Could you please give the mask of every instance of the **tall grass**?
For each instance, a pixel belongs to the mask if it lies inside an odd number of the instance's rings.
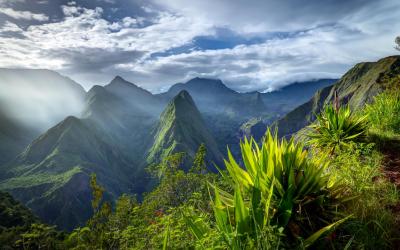
[[[380,168],[382,159],[381,153],[377,151],[375,146],[371,144],[351,143],[350,147],[337,153],[337,154],[332,160],[332,164],[329,170],[330,174],[340,181],[345,186],[349,196],[354,198],[345,204],[343,211],[348,214],[352,214],[353,218],[344,224],[339,232],[335,245],[339,248],[352,239],[351,247],[357,249],[387,249],[392,247],[391,242],[394,238],[398,237],[398,231],[395,224],[395,215],[391,212],[390,207],[398,203],[398,192],[395,186],[387,181],[382,173]]]
[[[399,134],[400,132],[400,92],[396,91],[386,91],[376,96],[372,104],[366,106],[365,110],[370,124],[372,129],[374,129],[388,133],[392,133]]]

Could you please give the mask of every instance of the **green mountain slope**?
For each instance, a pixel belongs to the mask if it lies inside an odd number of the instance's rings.
[[[151,94],[117,77],[106,87],[95,86],[87,94],[85,110],[81,119],[70,116],[33,141],[16,159],[0,168],[4,178],[0,183],[0,190],[7,191],[30,208],[46,223],[55,224],[64,229],[70,229],[85,222],[91,215],[89,177],[91,173],[96,173],[99,182],[109,192],[107,195],[111,200],[123,193],[141,193],[147,190],[149,180],[145,175],[144,168],[150,163],[157,161],[172,152],[185,151],[192,158],[201,143],[205,143],[208,148],[209,161],[221,159],[216,143],[206,127],[192,99],[187,92],[183,92],[173,99],[164,112],[157,126],[160,104]],[[142,105],[152,106],[148,109],[142,109]]]
[[[70,79],[50,70],[22,69],[0,69],[0,166],[13,159],[37,136],[69,115],[79,115],[83,106],[85,93],[84,89],[78,84]]]
[[[32,140],[36,136],[38,132],[36,130],[27,128],[15,121],[10,118],[0,110],[0,166],[1,166],[15,158]],[[2,177],[3,173],[0,172],[0,180]]]
[[[154,136],[154,142],[149,151],[148,158],[147,157],[148,162],[157,162],[169,154],[176,152],[185,152],[189,158],[193,158],[197,149],[204,142],[207,148],[208,161],[219,161],[222,159],[216,143],[214,139],[208,130],[193,100],[187,91],[181,91],[168,105],[161,115],[159,123]]]
[[[265,132],[265,128],[275,120],[297,106],[303,103],[315,93],[315,91],[323,87],[333,84],[334,79],[325,79],[309,82],[293,83],[279,90],[267,93],[254,92],[244,93],[239,93],[227,87],[222,81],[217,79],[198,78],[194,78],[185,83],[179,83],[174,85],[165,93],[158,95],[164,100],[170,100],[182,90],[186,90],[193,98],[204,119],[207,126],[210,130],[217,142],[220,152],[225,153],[227,144],[234,155],[239,154],[240,150],[238,146],[240,139],[245,135],[252,135],[257,137]],[[257,120],[257,124],[253,123]]]
[[[5,192],[0,191],[0,234],[4,230],[11,227],[22,226],[28,225],[32,223],[37,221],[37,218],[33,215],[31,211],[22,204],[14,199],[11,195]]]
[[[69,229],[85,221],[91,215],[90,200],[89,175],[93,172],[97,174],[99,181],[105,186],[112,196],[116,197],[123,192],[127,192],[131,185],[130,174],[131,176],[130,164],[116,148],[110,146],[97,135],[95,129],[87,125],[84,120],[80,120],[74,117],[68,117],[62,122],[48,131],[37,139],[14,161],[10,165],[6,174],[9,178],[0,183],[0,189],[8,191],[16,198],[32,209],[45,222]]]
[[[298,107],[276,122],[275,124],[279,129],[280,136],[287,136],[292,134],[305,127],[315,119],[315,113],[319,112],[324,105],[333,101],[335,92],[337,92],[340,102],[344,104],[349,104],[352,109],[357,109],[372,101],[374,96],[381,92],[392,85],[399,84],[400,66],[400,56],[391,56],[380,60],[376,62],[359,63],[351,69],[337,82],[332,86],[327,87],[319,91],[306,103]]]
[[[86,95],[86,105],[81,119],[70,116],[33,141],[16,159],[2,167],[3,180],[0,184],[0,189],[8,191],[17,199],[21,201],[29,207],[44,221],[51,224],[55,224],[64,229],[70,229],[75,226],[83,223],[91,216],[89,177],[91,173],[96,173],[98,180],[107,190],[109,199],[117,197],[122,193],[143,193],[145,187],[142,170],[146,166],[145,161],[146,150],[151,146],[151,128],[156,124],[158,103],[151,94],[117,77],[106,87],[94,86]],[[150,105],[151,102],[155,109],[143,110],[140,105]]]

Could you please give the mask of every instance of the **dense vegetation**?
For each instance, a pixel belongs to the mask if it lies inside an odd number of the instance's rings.
[[[191,168],[184,171],[185,153],[177,153],[166,157],[157,165],[150,165],[147,170],[154,178],[156,187],[139,202],[134,196],[123,195],[113,204],[104,198],[105,190],[97,182],[95,174],[90,179],[93,215],[84,226],[67,233],[59,233],[52,227],[39,223],[20,205],[7,214],[1,213],[2,219],[15,212],[15,221],[1,225],[1,243],[5,248],[42,249],[282,249],[304,248],[331,249],[394,249],[400,237],[398,208],[400,203],[397,187],[387,178],[384,166],[387,159],[387,148],[397,149],[399,142],[400,99],[397,90],[390,89],[376,97],[374,102],[357,112],[352,112],[347,106],[329,105],[324,109],[300,140],[279,139],[277,134],[268,130],[261,142],[245,138],[240,144],[241,158],[237,159],[229,152],[219,174],[210,173],[205,158],[207,150],[203,144],[197,151]],[[10,197],[5,195],[1,205],[10,208]]]

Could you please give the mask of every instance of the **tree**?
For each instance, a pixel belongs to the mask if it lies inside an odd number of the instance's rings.
[[[207,171],[206,163],[205,159],[207,151],[206,147],[204,143],[202,143],[199,147],[197,152],[194,158],[193,165],[191,169],[192,172],[201,174],[202,173],[206,173]]]
[[[395,49],[399,50],[400,52],[400,36],[396,37],[395,41],[396,45]]]

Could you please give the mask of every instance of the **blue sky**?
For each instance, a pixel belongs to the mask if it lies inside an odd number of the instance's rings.
[[[400,0],[286,0],[203,0],[199,1],[173,0],[79,0],[72,1],[55,0],[0,0],[0,67],[17,68],[45,68],[55,70],[74,79],[87,88],[95,84],[105,84],[117,74],[153,92],[165,91],[171,84],[184,81],[196,76],[220,78],[229,86],[238,91],[267,91],[281,87],[290,82],[332,77],[339,77],[357,62],[371,61],[397,53],[394,49],[394,38],[400,34]]]

